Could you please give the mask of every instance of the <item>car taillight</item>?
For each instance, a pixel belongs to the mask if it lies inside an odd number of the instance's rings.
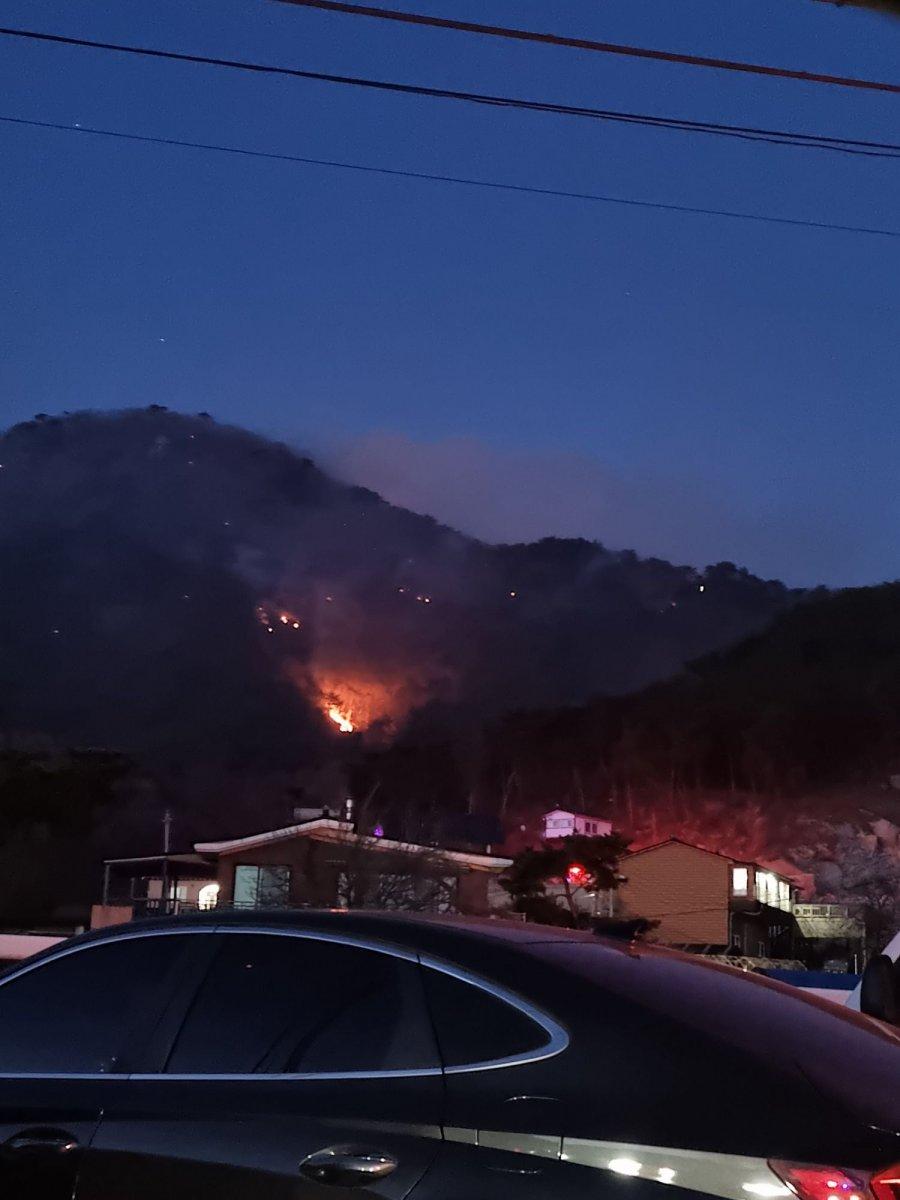
[[[900,1165],[874,1174],[868,1172],[842,1168],[792,1163],[773,1159],[769,1165],[774,1171],[800,1200],[900,1200]]]
[[[900,1200],[900,1166],[895,1166],[872,1177],[870,1187],[877,1200]]]

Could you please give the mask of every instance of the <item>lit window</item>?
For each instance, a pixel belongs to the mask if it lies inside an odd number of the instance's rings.
[[[748,887],[748,869],[745,867],[734,867],[732,875],[732,887],[734,895],[743,896],[747,895]]]
[[[242,864],[235,867],[233,902],[235,907],[263,908],[270,907],[283,907],[287,905],[290,893],[291,871],[289,866],[259,866]]]
[[[772,873],[764,871],[756,871],[756,897],[761,903],[777,905],[778,901],[778,881]]]
[[[199,890],[198,897],[198,905],[199,909],[205,911],[213,909],[217,906],[219,891],[219,883],[211,883],[204,886]]]

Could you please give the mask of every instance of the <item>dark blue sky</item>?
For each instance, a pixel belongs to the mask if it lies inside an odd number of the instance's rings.
[[[859,583],[900,576],[898,241],[478,190],[0,126],[0,192],[0,422],[5,425],[40,411],[160,404],[244,424],[312,449],[339,471],[482,536],[509,539],[574,533],[699,565],[726,557],[794,583]],[[0,39],[1,113],[415,170],[900,229],[899,164],[455,104]],[[897,97],[628,60],[324,14],[257,0],[5,0],[3,23],[55,32],[427,84],[881,140],[897,139]],[[895,79],[900,61],[900,21],[807,0],[409,0],[420,11],[836,73]]]

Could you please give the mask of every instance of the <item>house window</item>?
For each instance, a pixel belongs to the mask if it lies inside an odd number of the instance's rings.
[[[233,904],[237,907],[258,908],[287,906],[289,899],[291,871],[290,866],[259,866],[242,864],[235,867]]]
[[[458,911],[458,881],[455,876],[441,877],[425,873],[413,865],[408,873],[341,870],[338,875],[336,900],[339,906],[348,908],[365,907],[382,910],[425,912],[450,914]]]
[[[756,899],[762,903],[778,906],[778,880],[771,872],[756,871]]]
[[[732,888],[734,896],[746,896],[748,892],[748,869],[745,867],[734,867],[732,871]]]
[[[210,910],[216,907],[220,888],[218,883],[209,883],[200,888],[198,895],[198,908],[203,911]]]
[[[786,911],[790,911],[791,903],[790,886],[788,882],[783,880],[778,880],[778,891],[779,907]]]

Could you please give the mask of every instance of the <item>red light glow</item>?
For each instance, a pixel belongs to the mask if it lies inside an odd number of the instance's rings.
[[[872,1194],[869,1190],[870,1181],[867,1173],[832,1167],[790,1163],[773,1160],[769,1165],[801,1200],[869,1200]],[[897,1194],[890,1190],[885,1194],[876,1192],[877,1200],[897,1200]]]
[[[577,887],[583,886],[587,883],[588,877],[588,873],[583,865],[575,863],[568,868],[567,875],[567,880],[570,886]]]
[[[875,1175],[871,1182],[871,1189],[877,1200],[900,1200],[900,1164]]]

